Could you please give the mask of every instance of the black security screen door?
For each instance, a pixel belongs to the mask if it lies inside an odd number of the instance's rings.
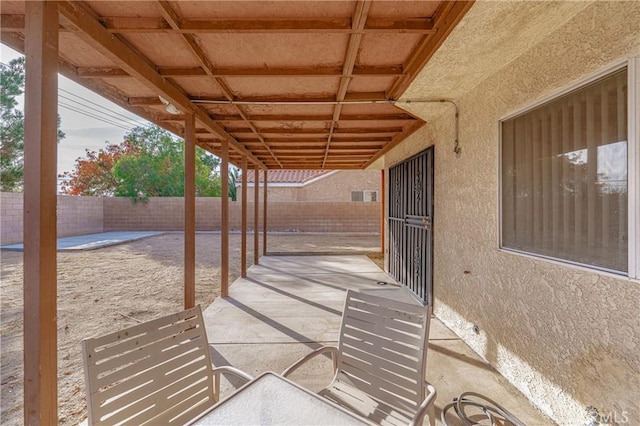
[[[389,219],[389,272],[398,281],[406,286],[426,304],[432,304],[433,250],[433,172],[434,150],[433,147],[389,169],[388,215]]]

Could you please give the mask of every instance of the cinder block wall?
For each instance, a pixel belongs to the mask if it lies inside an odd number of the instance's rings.
[[[308,232],[342,232],[375,233],[380,231],[380,203],[334,202],[268,202],[268,230],[273,231]],[[131,230],[182,230],[184,226],[184,200],[179,197],[164,197],[162,198],[151,198],[147,201],[134,203],[128,198],[104,198],[104,231]],[[220,230],[221,198],[196,198],[196,229],[201,231]],[[239,230],[241,226],[241,202],[230,202],[230,211],[229,224],[232,229]],[[248,228],[253,228],[254,207],[251,201],[248,205]]]
[[[279,203],[269,203],[268,210],[268,229],[275,231],[318,232],[342,232],[373,233],[380,231],[380,203],[338,202],[301,202],[297,203],[281,202]]]
[[[160,197],[150,198],[145,201],[134,202],[129,198],[106,198],[104,205],[104,225],[105,231],[145,230],[182,230],[184,226],[184,201],[182,197]],[[196,230],[220,230],[219,222],[221,207],[221,198],[196,198]],[[230,223],[233,223],[234,216],[233,211],[233,202]]]
[[[23,231],[23,193],[6,193],[2,192],[0,195],[0,244],[2,245],[18,243],[22,241]]]
[[[59,195],[57,199],[57,209],[58,221],[57,230],[60,237],[98,233],[103,232],[104,215],[103,198],[99,197],[80,197]],[[23,193],[0,193],[0,244],[5,245],[23,242]]]
[[[58,195],[58,236],[62,237],[112,231],[175,230],[184,230],[184,200],[180,197],[149,198],[146,202],[133,202],[128,198],[81,197]],[[378,233],[380,229],[380,203],[344,202],[274,202],[270,201],[268,207],[268,230],[284,232],[311,232]],[[23,242],[23,193],[0,193],[1,245]],[[220,230],[221,198],[196,198],[196,229],[202,231]],[[229,222],[232,230],[239,230],[241,226],[241,202],[230,202],[230,213]],[[248,202],[248,228],[253,229],[254,208],[253,202]]]

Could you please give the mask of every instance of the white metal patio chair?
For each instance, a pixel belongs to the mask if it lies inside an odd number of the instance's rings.
[[[349,290],[347,294],[338,344],[337,348],[328,346],[317,349],[295,363],[281,374],[286,377],[310,359],[322,353],[331,352],[335,374],[330,385],[321,390],[319,394],[339,405],[377,424],[386,425],[414,425],[422,423],[427,414],[431,425],[435,424],[434,404],[436,397],[436,389],[425,380],[426,357],[431,308],[361,293]]]
[[[248,381],[253,377],[237,369],[227,366],[213,367],[200,305],[185,311],[160,318],[97,338],[86,339],[82,342],[84,360],[89,425],[115,424],[158,425],[185,424],[215,404],[219,398],[220,373],[229,373]]]

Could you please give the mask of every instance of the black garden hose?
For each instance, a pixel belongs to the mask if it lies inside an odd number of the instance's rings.
[[[457,415],[464,426],[478,425],[479,423],[469,418],[465,412],[465,408],[469,406],[479,408],[489,421],[491,426],[498,426],[495,420],[494,414],[500,416],[500,424],[508,426],[526,426],[520,420],[507,410],[492,400],[480,394],[473,392],[464,392],[451,403],[444,407],[441,414],[441,421],[444,426],[449,426],[445,418],[448,411],[453,407]],[[476,400],[469,398],[470,396],[476,398]],[[481,402],[476,401],[481,400]]]

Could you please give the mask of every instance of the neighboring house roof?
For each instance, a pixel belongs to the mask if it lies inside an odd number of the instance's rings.
[[[303,185],[311,181],[329,174],[333,173],[333,171],[325,170],[269,170],[267,176],[268,180],[268,184],[282,184]],[[248,170],[247,179],[248,184],[253,184],[255,180],[254,176],[255,174],[253,170]],[[241,176],[239,176],[236,181],[236,185],[240,184],[242,180]],[[261,173],[260,177],[261,183],[263,178],[263,177]]]

